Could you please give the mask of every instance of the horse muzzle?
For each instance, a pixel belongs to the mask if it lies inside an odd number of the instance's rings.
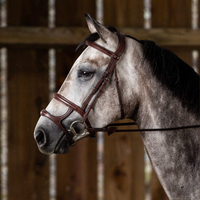
[[[38,122],[34,131],[34,138],[38,147],[38,148],[43,154],[50,155],[54,153],[59,154],[61,154],[69,152],[70,148],[70,143],[66,134],[66,131],[68,132],[68,135],[73,135],[70,130],[66,130],[65,133],[62,129],[55,124],[49,119],[42,116],[38,121]]]
[[[55,153],[56,154],[64,154],[69,152],[71,146],[72,146],[78,141],[86,137],[90,136],[90,132],[87,130],[87,126],[85,123],[81,123],[81,121],[74,121],[69,125],[65,127],[62,124],[62,128],[58,126],[52,120],[42,116],[39,120],[36,126],[34,133],[34,138],[40,151],[45,154],[48,155]]]
[[[50,155],[54,153],[57,154],[64,154],[69,152],[70,148],[69,142],[67,138],[65,133],[62,131],[58,133],[57,134],[57,139],[52,142],[49,142],[51,139],[48,133],[44,131],[38,130],[37,130],[34,135],[35,140],[37,144],[38,148],[43,154]]]

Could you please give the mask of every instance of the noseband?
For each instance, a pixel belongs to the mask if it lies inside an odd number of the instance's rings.
[[[124,119],[124,111],[121,97],[119,88],[119,84],[116,69],[116,64],[119,60],[124,51],[126,46],[125,37],[124,33],[117,32],[118,40],[119,40],[117,49],[114,53],[95,43],[87,40],[86,39],[85,44],[94,48],[111,57],[110,61],[108,65],[101,78],[96,85],[81,107],[75,104],[61,95],[57,93],[54,94],[53,98],[60,102],[68,107],[67,111],[64,115],[60,116],[54,116],[44,109],[40,113],[41,115],[48,118],[64,131],[68,139],[71,147],[75,142],[85,137],[89,136],[94,139],[96,131],[101,131],[108,132],[108,134],[114,133],[117,127],[97,128],[93,128],[88,120],[88,116],[91,110],[94,106],[102,91],[108,82],[114,72],[115,76],[115,81],[118,95],[121,112],[121,118]],[[82,116],[82,121],[76,121],[72,123],[69,130],[68,130],[63,126],[62,121],[70,115],[74,111],[78,113]],[[78,135],[73,127],[76,123],[82,123],[87,128],[87,132]]]

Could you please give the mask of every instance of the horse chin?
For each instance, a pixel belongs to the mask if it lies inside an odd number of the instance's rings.
[[[42,153],[46,155],[57,154],[64,154],[68,153],[70,149],[70,145],[66,134],[62,131],[54,131],[52,132],[57,134],[50,134],[48,130],[46,130],[43,128],[37,128],[35,131],[34,137],[37,143],[38,147],[38,148],[40,151]],[[44,134],[41,134],[42,133]]]
[[[45,149],[39,148],[38,148],[41,153],[46,155],[50,155],[49,156],[53,154],[53,152],[44,150]]]
[[[63,135],[60,139],[56,145],[55,150],[54,148],[54,153],[57,154],[65,154],[69,152],[70,148],[69,142],[65,133],[63,133]]]

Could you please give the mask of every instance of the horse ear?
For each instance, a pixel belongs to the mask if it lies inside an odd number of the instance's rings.
[[[102,40],[106,43],[107,43],[107,39],[111,37],[112,37],[113,33],[104,26],[92,18],[89,14],[86,14],[84,15],[89,29],[91,33],[93,33],[97,32]]]

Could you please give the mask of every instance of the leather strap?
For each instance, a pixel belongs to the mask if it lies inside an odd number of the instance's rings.
[[[82,120],[83,123],[87,118],[89,114],[91,109],[93,108],[103,89],[110,78],[116,66],[116,64],[120,57],[124,51],[126,46],[125,40],[125,36],[124,34],[119,32],[118,35],[119,42],[117,50],[113,53],[110,51],[99,45],[95,43],[86,41],[86,44],[91,45],[91,47],[95,48],[100,51],[110,56],[111,56],[111,58],[110,62],[101,78],[90,95],[89,96],[86,101],[83,105],[82,109],[85,109],[88,104],[93,96],[96,94],[95,99],[94,97],[93,101],[87,109],[87,111],[84,116]],[[118,82],[116,82],[116,86],[117,88],[120,105],[121,111],[121,116],[124,116],[124,112],[122,102],[121,95],[120,95]]]
[[[101,46],[96,43],[89,41],[85,41],[85,44],[94,48],[104,53],[104,54],[108,54],[107,55],[116,59],[119,59],[118,55],[117,55],[114,53],[108,50]]]
[[[200,125],[192,125],[188,126],[182,126],[178,127],[162,128],[152,128],[136,129],[121,129],[117,130],[117,129],[113,132],[139,132],[143,131],[147,132],[151,132],[166,131],[178,130],[187,129],[196,128],[200,128]],[[111,128],[110,126],[120,126],[127,125],[125,126],[129,125],[127,126],[132,125],[137,125],[134,123],[120,123],[116,124],[113,124],[109,125],[109,127],[106,128]],[[112,134],[113,133],[108,133],[108,135]],[[112,127],[115,128],[117,127]]]
[[[83,111],[81,107],[80,109],[80,107],[69,100],[67,99],[63,96],[58,93],[56,93],[53,95],[53,99],[54,98],[59,101],[65,105],[69,107],[73,110],[77,112],[83,117],[85,112],[84,113],[84,109]]]
[[[72,102],[71,101],[67,99],[63,96],[57,93],[56,92],[53,96],[53,98],[54,98],[67,106],[73,111],[75,111],[81,115],[83,117],[85,113],[84,110],[77,105]],[[92,127],[88,119],[87,118],[84,122],[86,123],[87,127],[91,128]],[[69,115],[68,115],[65,114],[63,117],[61,115],[62,119],[62,120],[67,117],[72,113],[69,113]],[[55,119],[56,117],[60,118],[58,117],[60,116],[56,116]]]

